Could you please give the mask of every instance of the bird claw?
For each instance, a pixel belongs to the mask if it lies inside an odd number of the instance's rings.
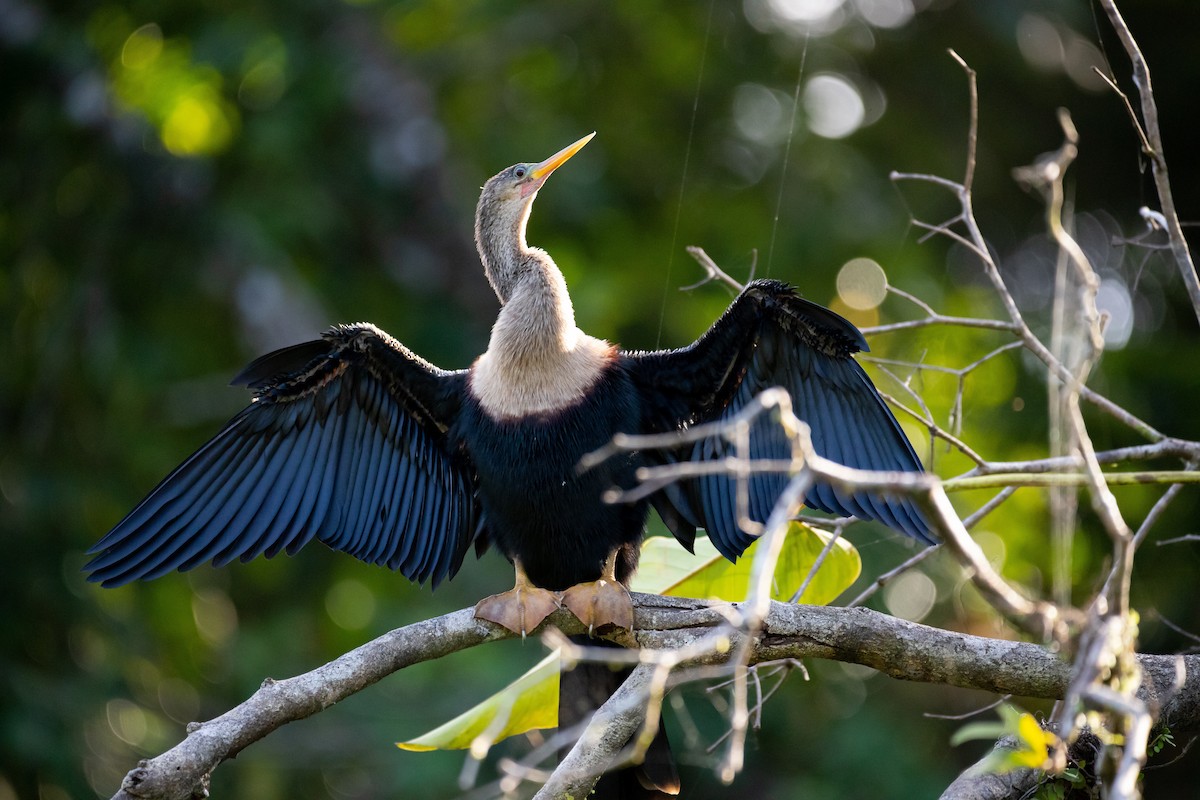
[[[475,618],[490,621],[524,637],[535,629],[552,613],[560,607],[558,596],[553,592],[529,585],[519,585],[508,591],[487,597],[477,603],[474,613]]]
[[[613,580],[601,579],[594,582],[578,584],[569,588],[563,593],[561,602],[583,623],[588,626],[589,636],[597,628],[609,625],[628,630],[633,629],[633,609],[632,600],[627,589],[620,583]]]

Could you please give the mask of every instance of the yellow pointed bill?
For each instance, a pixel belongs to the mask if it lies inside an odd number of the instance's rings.
[[[530,178],[539,183],[543,181],[555,170],[567,161],[587,144],[596,134],[592,132],[545,160],[535,165],[530,172]]]

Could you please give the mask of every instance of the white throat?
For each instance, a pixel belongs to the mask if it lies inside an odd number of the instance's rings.
[[[616,354],[610,343],[588,336],[576,327],[571,302],[561,275],[551,262],[548,269],[529,272],[502,308],[493,329],[488,349],[472,366],[471,390],[488,416],[499,419],[551,412],[578,404]]]

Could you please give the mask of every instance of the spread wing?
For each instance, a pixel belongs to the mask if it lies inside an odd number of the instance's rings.
[[[647,432],[663,432],[734,416],[764,389],[779,386],[789,391],[796,415],[810,426],[814,448],[820,455],[848,466],[872,470],[921,471],[921,463],[897,421],[852,353],[869,348],[859,331],[839,315],[804,299],[782,282],[762,280],[749,284],[720,319],[694,344],[677,350],[626,354],[627,364],[647,400],[644,423]],[[656,495],[653,502],[679,541],[690,546],[697,526],[705,528],[716,547],[731,560],[737,558],[754,539],[738,524],[738,481],[726,475],[712,475],[676,483]],[[808,492],[805,504],[839,515],[875,519],[926,544],[934,541],[924,516],[906,499],[863,493],[847,493],[819,483]],[[789,479],[785,473],[755,474],[744,484],[750,520],[764,522]],[[778,424],[765,413],[752,426],[748,442],[751,458],[789,459],[792,451]],[[717,435],[663,454],[646,453],[665,462],[716,460],[736,454],[735,444]]]
[[[89,552],[97,554],[86,567],[90,579],[109,587],[191,568],[207,561],[219,566],[233,560],[295,552],[313,538],[367,562],[389,566],[415,581],[437,583],[456,572],[475,533],[477,514],[472,472],[461,456],[448,450],[445,432],[456,416],[466,373],[445,372],[427,363],[372,325],[334,327],[323,339],[286,348],[256,360],[232,382],[255,390],[254,402],[168,476]]]

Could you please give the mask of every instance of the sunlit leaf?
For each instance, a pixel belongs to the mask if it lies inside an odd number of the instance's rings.
[[[752,543],[736,564],[724,559],[706,537],[698,537],[695,544],[695,555],[689,554],[669,537],[653,537],[644,542],[638,571],[631,583],[631,590],[677,596],[740,601],[747,597],[752,567],[759,542]],[[788,602],[804,582],[833,535],[793,521],[790,525],[776,568],[771,590],[772,599]],[[803,603],[823,605],[832,601],[856,580],[861,571],[861,560],[856,548],[840,537],[831,548],[800,599]]]
[[[451,749],[471,749],[481,756],[494,743],[510,736],[536,729],[556,727],[560,669],[558,652],[556,650],[508,686],[462,714],[423,735],[397,744],[401,749],[420,752]]]
[[[979,739],[996,740],[1009,735],[1015,739],[1015,746],[998,747],[993,749],[977,768],[982,772],[1002,773],[1021,768],[1039,769],[1045,766],[1047,759],[1047,751],[1058,739],[1051,731],[1045,730],[1031,714],[1022,712],[1010,705],[1004,705],[999,708],[1000,721],[971,723],[958,730],[951,739],[951,745],[958,745],[966,741]]]

